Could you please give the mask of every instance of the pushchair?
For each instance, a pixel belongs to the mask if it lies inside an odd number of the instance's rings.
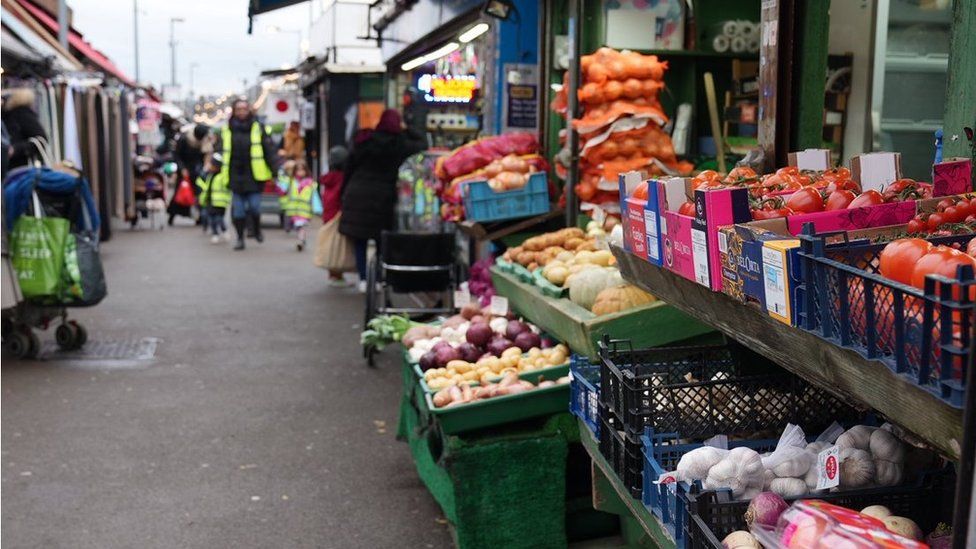
[[[370,320],[379,315],[396,314],[417,317],[452,313],[454,309],[454,292],[463,276],[463,267],[458,260],[454,230],[434,233],[382,231],[377,252],[368,265],[367,276],[366,305],[364,326],[368,326]],[[363,348],[364,357],[370,366],[374,365],[375,347],[367,344]]]
[[[140,219],[148,219],[151,229],[163,230],[165,226],[164,222],[166,206],[165,184],[162,174],[154,168],[154,161],[150,158],[141,156],[136,158],[135,167],[136,175],[134,189],[134,211],[129,220],[131,229],[137,228]]]
[[[60,265],[60,271],[46,278],[54,281],[55,291],[42,295],[31,295],[26,289],[28,274],[17,271],[17,278],[25,296],[19,303],[3,310],[0,334],[5,348],[16,358],[35,358],[40,350],[40,342],[33,328],[45,330],[59,320],[55,333],[56,344],[63,350],[80,349],[88,340],[87,330],[77,321],[68,319],[67,307],[94,306],[106,296],[104,275],[98,253],[99,215],[87,182],[83,177],[47,168],[25,167],[10,172],[3,186],[4,210],[4,229],[11,237],[10,249],[13,266],[17,270],[19,258],[26,261],[60,255],[57,261],[47,261],[44,265]],[[45,248],[34,241],[25,243],[14,228],[19,217],[26,215],[41,218],[57,218],[68,221],[62,249]]]

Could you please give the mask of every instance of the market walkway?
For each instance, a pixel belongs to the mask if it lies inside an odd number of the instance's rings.
[[[135,547],[341,548],[450,547],[450,538],[436,505],[419,481],[405,445],[394,440],[400,379],[393,352],[383,353],[377,370],[367,370],[359,357],[358,336],[362,315],[361,297],[351,291],[327,289],[323,272],[312,267],[310,253],[295,253],[293,240],[277,230],[267,230],[268,240],[241,253],[210,245],[197,229],[185,225],[161,232],[119,230],[103,250],[111,296],[99,306],[76,315],[89,326],[90,340],[160,338],[155,360],[143,363],[29,362],[4,361],[2,371],[2,543],[4,547],[130,548]]]

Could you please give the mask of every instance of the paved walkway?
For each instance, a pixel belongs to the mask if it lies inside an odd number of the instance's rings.
[[[299,548],[448,548],[451,541],[438,508],[417,477],[406,445],[395,440],[400,377],[394,352],[381,354],[377,370],[364,367],[358,344],[363,299],[352,291],[326,288],[324,272],[311,266],[311,252],[296,253],[292,238],[279,230],[266,230],[267,241],[240,253],[209,243],[196,228],[185,225],[159,232],[119,230],[102,249],[111,296],[94,309],[76,311],[94,341],[160,338],[154,361],[2,361],[2,543],[5,548],[161,548],[178,547]]]

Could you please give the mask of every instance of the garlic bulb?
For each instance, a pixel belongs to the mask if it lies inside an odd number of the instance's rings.
[[[870,439],[871,435],[877,428],[864,425],[856,425],[838,437],[836,444],[840,449],[850,448],[854,448],[862,450],[869,450],[870,444]]]
[[[905,455],[905,445],[896,437],[891,433],[882,429],[877,429],[871,434],[869,442],[869,448],[872,455],[876,460],[883,460],[899,464],[903,463]]]
[[[815,454],[818,454],[825,449],[831,446],[830,442],[824,441],[815,441],[810,443],[806,445],[806,450],[811,452]]]
[[[840,451],[839,456],[840,486],[843,488],[856,488],[868,486],[874,480],[876,472],[876,468],[871,456],[867,451],[854,448],[845,448]]]
[[[774,459],[779,462],[772,466],[771,469],[776,477],[783,478],[800,478],[804,476],[810,468],[815,459],[814,455],[802,448],[792,447],[780,449],[773,453]]]
[[[809,493],[819,493],[824,490],[817,490],[817,485],[819,480],[818,467],[815,465],[811,466],[804,477],[804,481],[806,486]]]
[[[806,494],[808,491],[806,483],[803,479],[797,478],[774,478],[770,484],[771,491],[780,495],[785,498],[795,498]]]
[[[710,469],[703,483],[704,489],[730,488],[735,498],[751,498],[758,494],[762,489],[764,481],[762,461],[758,453],[747,447],[738,447],[729,451],[727,455]]]
[[[875,458],[874,463],[876,472],[875,477],[876,483],[880,486],[895,486],[901,483],[904,473],[904,468],[903,464]]]
[[[720,461],[728,452],[728,450],[707,446],[694,449],[682,456],[675,468],[683,480],[702,480],[707,476],[709,469]]]
[[[763,473],[764,477],[763,490],[766,491],[770,490],[770,486],[772,481],[777,478],[773,472],[769,469],[765,469]]]

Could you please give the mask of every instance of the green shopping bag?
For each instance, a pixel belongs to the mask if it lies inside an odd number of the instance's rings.
[[[23,296],[28,299],[59,299],[63,282],[63,273],[65,257],[65,243],[70,230],[70,223],[67,219],[42,217],[40,203],[34,195],[34,216],[23,215],[16,220],[11,235],[11,258]]]

